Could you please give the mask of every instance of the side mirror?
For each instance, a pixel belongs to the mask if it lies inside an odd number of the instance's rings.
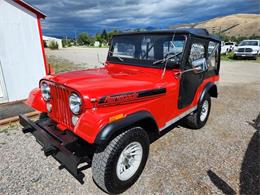
[[[192,61],[192,66],[193,70],[197,73],[200,73],[206,71],[208,69],[206,59],[204,58],[199,59],[194,61]]]

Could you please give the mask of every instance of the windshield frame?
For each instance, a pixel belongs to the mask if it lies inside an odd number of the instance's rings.
[[[113,41],[114,38],[119,36],[123,37],[124,36],[130,37],[128,36],[135,36],[136,34],[132,33],[134,34],[121,35],[117,35],[113,36],[112,40],[111,40],[109,49],[107,57],[107,62],[115,64],[121,64],[133,66],[145,67],[152,68],[163,69],[164,67],[165,62],[160,63],[156,64],[152,64],[157,60],[147,60],[132,58],[126,58],[119,56],[124,60],[122,61],[115,56],[110,56],[112,51]],[[172,41],[176,36],[183,36],[185,40],[184,39],[184,43],[182,51],[183,53],[179,63],[176,63],[177,66],[178,64],[180,68],[183,61],[185,52],[187,48],[187,42],[189,35],[188,33],[159,33],[153,34],[145,32],[143,33],[139,33],[139,35],[145,36],[145,35],[149,36],[154,35],[152,36],[156,35],[160,36],[161,35],[171,36],[172,37]]]

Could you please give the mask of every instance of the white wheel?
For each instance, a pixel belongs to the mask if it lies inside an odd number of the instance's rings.
[[[98,147],[94,154],[92,162],[92,168],[93,178],[96,184],[103,190],[108,193],[112,194],[116,194],[121,193],[128,189],[132,185],[134,184],[141,174],[143,170],[147,160],[149,152],[149,146],[150,142],[149,137],[145,130],[140,127],[134,127],[127,130],[118,135],[110,141],[108,145]]]
[[[141,144],[137,142],[133,142],[128,145],[125,148],[120,155],[120,156],[117,163],[116,170],[117,177],[122,181],[125,181],[129,179],[135,174],[139,167],[141,163],[143,154],[143,149]]]
[[[209,103],[206,99],[203,103],[201,110],[200,119],[202,122],[206,119],[208,114],[209,108]]]

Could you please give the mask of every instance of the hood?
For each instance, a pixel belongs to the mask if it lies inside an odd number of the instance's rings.
[[[107,65],[106,67],[97,69],[92,69],[86,70],[76,71],[54,75],[47,77],[47,79],[61,84],[71,88],[80,93],[83,97],[88,99],[93,98],[100,98],[100,96],[117,94],[129,92],[133,92],[141,90],[147,90],[154,89],[162,87],[161,79],[162,70],[153,68],[147,68],[131,66],[121,65]]]
[[[237,46],[237,49],[244,48],[250,48],[254,50],[259,50],[260,48],[259,46],[246,45],[244,46]]]

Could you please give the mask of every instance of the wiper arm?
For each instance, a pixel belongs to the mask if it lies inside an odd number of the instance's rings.
[[[117,56],[113,55],[113,52],[112,51],[108,51],[108,53],[112,54],[112,57],[115,57],[119,59],[119,60],[123,62],[125,60],[120,57],[121,56]]]
[[[153,62],[153,65],[160,63],[162,63],[166,61],[166,58],[164,58]]]
[[[181,52],[178,53],[173,55],[168,56],[170,57],[167,56],[171,53],[167,53],[166,56],[165,58],[164,56],[164,58],[153,62],[154,65],[159,63],[163,63],[174,57],[178,56],[179,55],[183,53]]]
[[[117,58],[121,61],[123,62],[125,60],[123,59],[119,56],[113,56],[111,57],[116,57]]]

